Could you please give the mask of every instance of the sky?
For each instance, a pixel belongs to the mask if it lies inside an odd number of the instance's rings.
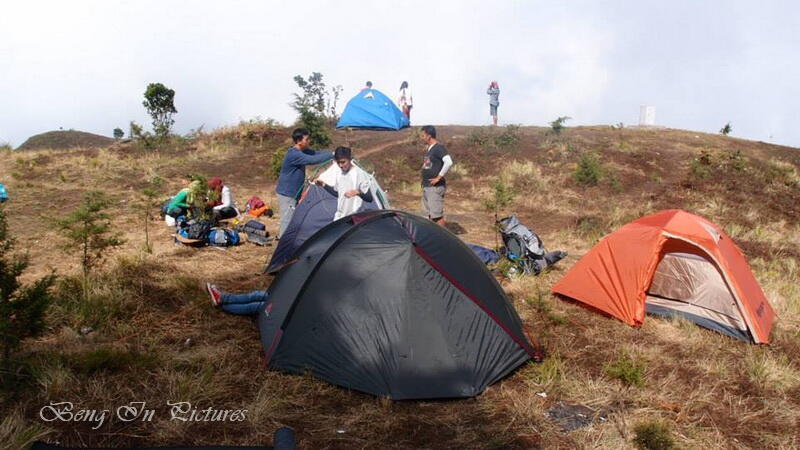
[[[273,118],[289,126],[297,116],[288,105],[297,89],[292,77],[320,71],[328,85],[344,87],[338,111],[368,81],[394,99],[402,81],[408,81],[414,96],[412,124],[490,124],[487,84],[496,79],[500,85],[499,123],[545,126],[559,116],[570,116],[567,126],[638,124],[641,105],[656,107],[656,125],[716,133],[729,121],[736,137],[800,147],[800,57],[800,2],[779,0],[760,2],[738,0],[608,1],[473,1],[469,0],[419,1],[167,1],[65,1],[9,0],[0,15],[0,142],[17,146],[33,134],[65,128],[111,136],[117,126],[127,131],[130,121],[151,126],[142,102],[147,84],[157,81],[176,91],[175,131],[182,134],[202,126],[207,130],[256,118]]]

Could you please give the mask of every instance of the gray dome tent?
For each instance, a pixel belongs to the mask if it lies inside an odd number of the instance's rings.
[[[268,366],[293,373],[310,373],[319,378],[350,389],[398,399],[473,397],[535,355],[516,312],[497,282],[469,248],[455,236],[429,220],[398,211],[371,211],[345,217],[323,228],[300,247],[290,262],[281,269],[270,288],[271,308],[258,314],[258,323]]]

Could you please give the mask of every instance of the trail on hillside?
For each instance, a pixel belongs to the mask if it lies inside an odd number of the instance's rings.
[[[394,145],[400,144],[406,141],[406,138],[392,141],[371,147],[363,151],[359,151],[358,156],[359,158],[363,158],[372,154],[383,150]]]

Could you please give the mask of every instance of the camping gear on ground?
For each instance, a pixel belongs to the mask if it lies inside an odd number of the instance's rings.
[[[392,100],[376,89],[365,89],[360,92],[348,102],[336,126],[338,128],[357,128],[370,129],[399,130],[409,126],[409,120],[395,104]]]
[[[513,215],[496,221],[504,244],[503,254],[516,265],[518,270],[525,274],[538,274],[547,267],[557,262],[567,256],[567,252],[559,251],[547,252],[541,239],[538,235],[520,222],[516,216]]]
[[[9,197],[8,196],[7,190],[4,184],[0,184],[0,203],[6,202],[7,201]]]
[[[248,210],[257,209],[262,207],[266,205],[265,204],[262,199],[261,199],[257,196],[253,196],[247,201],[246,206],[246,210]]]
[[[491,249],[474,244],[467,243],[467,245],[483,263],[487,265],[497,262],[501,257],[498,253]]]
[[[273,217],[273,212],[269,206],[264,203],[264,201],[257,196],[252,196],[246,204],[245,212],[254,217],[259,217],[265,214],[269,217]]]
[[[273,212],[270,207],[265,205],[265,206],[260,207],[255,209],[251,209],[247,212],[250,216],[255,217],[259,217],[266,214],[267,217],[271,217],[273,216]]]
[[[280,239],[270,261],[265,269],[266,273],[275,273],[306,240],[326,225],[332,222],[338,206],[338,198],[325,189],[314,184],[310,184],[302,194],[289,224]],[[372,202],[362,202],[361,211],[377,210],[390,208],[387,197],[375,178],[371,175],[370,189],[372,196]],[[317,177],[330,186],[335,185],[336,171],[340,169],[333,162]],[[352,164],[357,165],[355,159]]]
[[[553,292],[580,301],[609,314],[632,326],[641,326],[645,312],[665,316],[681,316],[699,325],[739,339],[756,343],[768,343],[775,315],[761,288],[740,250],[719,226],[703,218],[681,210],[667,210],[640,218],[618,229],[601,240],[552,288]]]
[[[541,358],[524,334],[521,321],[510,300],[483,264],[462,241],[442,227],[426,219],[403,212],[382,210],[354,214],[328,224],[303,244],[279,272],[270,287],[270,298],[276,299],[270,312],[260,311],[257,320],[268,367],[300,374],[306,373],[346,388],[396,399],[454,398],[475,396],[531,358]]]
[[[234,246],[240,244],[240,237],[238,231],[222,228],[212,228],[208,233],[206,239],[209,245],[213,246],[222,247]]]
[[[271,239],[265,225],[258,221],[254,220],[250,220],[245,224],[236,225],[235,229],[246,234],[248,241],[258,245],[267,245]]]
[[[208,220],[201,220],[195,219],[187,220],[183,218],[176,219],[178,229],[177,234],[187,239],[196,240],[206,240],[207,236],[214,224]]]

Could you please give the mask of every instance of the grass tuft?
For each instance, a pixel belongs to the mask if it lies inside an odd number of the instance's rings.
[[[633,441],[637,448],[645,450],[667,450],[675,448],[675,444],[669,426],[661,422],[645,422],[636,426],[634,429],[635,436]]]
[[[644,387],[645,383],[645,377],[646,363],[640,359],[626,355],[604,366],[604,373],[611,378],[617,379],[627,386]]]

